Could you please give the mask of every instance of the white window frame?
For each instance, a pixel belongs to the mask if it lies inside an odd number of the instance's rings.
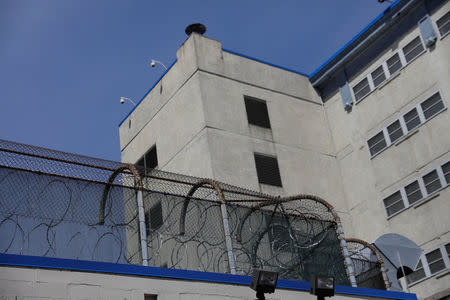
[[[391,141],[387,128],[388,127],[397,121],[400,121],[400,123],[403,135],[398,139],[394,143],[400,142],[409,133],[419,128],[424,124],[438,115],[447,109],[441,90],[436,90],[431,93],[427,93],[425,98],[413,107],[410,107],[406,112],[402,114],[396,119],[388,124],[378,131],[373,135],[366,139],[366,144],[368,148],[369,154],[371,159],[373,158],[383,151],[388,148],[393,144]],[[443,104],[443,108],[436,113],[428,119],[425,118],[422,108],[422,103],[429,99],[431,97],[437,93],[439,93],[441,101]],[[386,147],[379,151],[373,155],[370,152],[369,140],[376,136],[376,135],[383,131],[383,135],[386,142]],[[406,125],[405,115],[415,108],[419,118],[420,123],[415,127],[409,130]]]
[[[422,262],[423,270],[424,268],[425,277],[418,280],[414,282],[409,283],[408,286],[411,287],[411,286],[423,281],[440,274],[450,269],[450,264],[449,253],[446,252],[445,246],[450,243],[450,241],[440,245],[439,246],[427,251],[422,253],[419,260]],[[442,256],[444,262],[445,268],[433,274],[431,274],[430,268],[427,260],[426,255],[438,249],[439,249]]]
[[[450,160],[440,163],[436,168],[430,169],[425,172],[421,173],[419,177],[413,179],[402,185],[402,187],[389,194],[381,199],[382,204],[384,208],[386,218],[389,219],[407,209],[435,195],[441,191],[449,186],[450,184],[446,182],[444,174],[442,168],[442,166],[449,162]],[[390,215],[389,216],[385,205],[384,200],[399,191],[404,204],[404,208]],[[422,177],[436,170],[437,174],[438,174],[438,178],[441,184],[440,188],[430,193],[426,190],[425,184]],[[420,190],[422,194],[422,198],[418,200],[412,204],[409,204],[405,187],[416,181],[417,181],[419,185]]]
[[[450,12],[450,11],[447,11],[447,12],[443,14],[438,18],[437,17],[435,22],[433,22],[436,28],[436,30],[438,33],[441,40],[445,37],[449,35],[450,33],[450,31],[449,31],[443,35],[441,35],[437,22],[441,19],[448,13]]]
[[[401,47],[392,52],[390,56],[374,68],[370,71],[355,84],[351,86],[350,90],[355,104],[357,104],[369,95],[375,90],[383,86],[387,82],[388,82],[390,78],[395,76],[401,72],[404,68],[415,60],[424,53],[426,52],[426,48],[424,43],[420,34],[410,40]],[[407,64],[404,53],[402,49],[415,39],[417,38],[418,37],[424,50],[417,55]],[[354,91],[354,87],[360,83],[367,78],[370,91],[359,99],[357,101]],[[395,55],[398,54],[401,66],[397,71],[391,74],[387,65],[387,61]],[[381,65],[385,76],[385,80],[376,87],[375,86],[373,81],[372,74],[376,69],[380,67]]]

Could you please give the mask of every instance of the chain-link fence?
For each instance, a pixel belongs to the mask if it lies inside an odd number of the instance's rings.
[[[209,180],[154,170],[146,174],[134,166],[0,140],[0,253],[7,253],[120,263],[139,264],[171,268],[249,275],[253,268],[264,268],[279,272],[281,278],[308,281],[312,274],[335,276],[337,284],[355,285],[354,271],[339,219],[332,207],[322,199],[307,195],[300,195],[288,198],[280,198]]]

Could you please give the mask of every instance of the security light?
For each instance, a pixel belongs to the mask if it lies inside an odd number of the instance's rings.
[[[278,274],[277,272],[261,270],[262,269],[255,269],[253,272],[252,281],[250,287],[256,291],[256,297],[260,300],[264,300],[265,298],[264,293],[274,293],[278,278]]]
[[[120,99],[120,103],[123,104],[126,102],[124,101],[128,101],[130,102],[135,106],[137,105],[129,98],[125,97],[121,97]]]
[[[326,297],[334,296],[335,292],[335,285],[334,278],[332,277],[320,276],[316,275],[312,275],[311,277],[310,284],[310,294],[317,295],[317,300],[322,300]]]
[[[156,66],[156,64],[159,64],[164,67],[165,70],[167,70],[167,68],[162,62],[152,59],[150,64],[152,68]]]

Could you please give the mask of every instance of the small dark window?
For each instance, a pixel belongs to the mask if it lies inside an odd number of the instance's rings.
[[[157,167],[158,166],[157,149],[155,144],[146,154],[137,161],[135,165],[138,167],[139,171],[142,171],[146,173]]]
[[[386,76],[385,74],[382,66],[379,66],[378,68],[371,73],[372,78],[375,88],[379,86],[386,78]]]
[[[277,252],[283,251],[284,252],[293,252],[293,237],[291,237],[290,228],[288,220],[282,217],[276,216],[268,216],[266,217],[268,224],[268,234],[271,247],[272,251]],[[294,233],[292,231],[292,236]]]
[[[157,295],[150,295],[146,294],[145,296],[144,294],[144,300],[155,300],[159,299],[157,297]]]
[[[410,131],[420,125],[421,123],[417,110],[416,111],[416,108],[413,109],[404,115],[404,118],[407,129]]]
[[[433,170],[433,171],[427,174],[422,177],[428,194],[430,194],[438,190],[442,187],[441,184],[438,174],[436,170]]]
[[[407,275],[406,279],[409,285],[410,284],[416,282],[426,277],[426,275],[421,260],[419,260],[419,262],[414,272],[408,275]]]
[[[368,94],[370,93],[371,89],[367,78],[365,78],[362,80],[357,84],[353,87],[353,91],[355,96],[356,102],[357,102],[363,98]]]
[[[440,249],[437,249],[425,255],[429,266],[430,271],[431,275],[445,269],[445,263],[441,253]]]
[[[266,103],[265,101],[252,98],[244,96],[245,105],[248,119],[248,123],[258,126],[266,128],[271,128],[267,107]]]
[[[417,37],[404,47],[403,46],[403,51],[407,64],[411,61],[424,51],[424,48],[422,43],[420,37]]]
[[[401,194],[399,191],[395,193],[388,197],[383,200],[387,213],[388,217],[399,211],[403,209],[404,209],[404,205]]]
[[[406,186],[405,189],[407,198],[410,205],[416,202],[421,199],[423,198],[418,181],[417,180],[412,183]]]
[[[427,120],[437,114],[445,108],[441,97],[439,92],[438,92],[423,102],[421,104],[422,109],[426,120]]]
[[[163,218],[162,207],[161,202],[158,202],[150,208],[146,215],[146,223],[147,235],[149,235],[151,231],[153,231],[157,230],[162,227],[163,223]]]
[[[382,150],[387,147],[387,144],[382,131],[370,139],[369,138],[368,142],[369,149],[371,156],[373,156],[378,153]]]
[[[282,187],[282,185],[277,158],[275,157],[267,156],[258,154],[254,154],[258,179],[259,183],[265,184]]]
[[[442,166],[442,170],[447,183],[450,184],[450,161],[448,162],[443,165]]]
[[[436,23],[440,33],[441,37],[443,37],[448,33],[450,32],[450,12],[447,12],[444,16],[439,19]]]
[[[389,72],[391,75],[395,73],[401,69],[402,68],[402,64],[399,57],[398,53],[397,53],[387,60],[387,64]]]
[[[403,132],[399,121],[398,120],[396,121],[387,127],[387,129],[391,142],[392,143],[393,143],[401,137],[403,136]]]

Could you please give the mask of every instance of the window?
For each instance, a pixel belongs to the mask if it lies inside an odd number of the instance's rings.
[[[254,155],[256,167],[257,174],[259,183],[265,184],[282,187],[282,184],[278,165],[277,158],[269,156],[257,154],[255,153]]]
[[[445,110],[445,106],[442,98],[439,92],[436,92],[430,97],[421,102],[408,112],[379,132],[379,133],[372,137],[367,141],[371,158],[386,148],[390,146],[406,134],[419,126],[441,112]]]
[[[437,114],[444,109],[444,105],[441,97],[439,91],[432,96],[423,102],[421,103],[421,107],[426,120],[430,119],[432,117]]]
[[[422,199],[422,193],[418,182],[417,180],[412,183],[406,186],[405,188],[406,196],[410,205],[416,202],[421,199]]]
[[[353,87],[353,91],[355,96],[356,102],[357,102],[363,98],[368,94],[370,93],[371,89],[367,78],[365,78]]]
[[[390,58],[385,62],[387,62],[387,66],[390,74],[392,75],[394,74],[402,68],[402,64],[398,53],[396,53]]]
[[[368,142],[369,149],[371,156],[373,156],[378,153],[385,148],[386,148],[387,144],[384,135],[384,134],[382,131],[380,132],[370,139],[369,138]]]
[[[442,166],[442,169],[445,179],[448,185],[449,183],[450,185],[450,161],[446,163]]]
[[[371,73],[372,78],[373,82],[375,88],[379,86],[381,83],[385,81],[386,77],[385,73],[384,72],[383,66],[379,66],[376,70]]]
[[[402,49],[407,63],[411,62],[412,60],[422,53],[425,49],[422,44],[420,37],[418,36],[409,43]]]
[[[445,269],[445,265],[440,249],[437,249],[425,255],[430,271],[431,274],[433,274]]]
[[[138,167],[139,171],[142,171],[146,173],[155,168],[158,166],[157,152],[156,145],[155,145],[150,148],[150,150],[142,157],[141,157],[135,165]]]
[[[420,125],[421,122],[416,108],[413,109],[404,115],[404,118],[407,129],[410,131]]]
[[[407,283],[410,284],[418,281],[426,277],[425,271],[423,267],[422,262],[420,259],[419,262],[414,272],[409,275],[406,276]]]
[[[450,257],[450,243],[447,243],[429,251],[421,255],[419,262],[414,272],[406,277],[408,285],[414,284],[422,280],[430,277],[442,271],[450,268],[450,260],[447,260],[446,257]]]
[[[148,294],[144,295],[144,300],[155,300],[159,299],[157,297],[157,295],[151,295]]]
[[[434,170],[422,177],[428,194],[430,194],[440,189],[441,187],[440,179],[436,170]]]
[[[157,230],[162,227],[163,223],[163,221],[162,206],[160,201],[157,202],[157,203],[150,208],[146,215],[146,227],[147,235],[149,235],[151,231],[153,231]]]
[[[448,186],[448,180],[450,176],[449,172],[450,164],[450,160],[442,165],[411,182],[394,193],[382,200],[385,207],[388,218],[394,214],[411,206],[417,202],[430,196],[440,190]],[[447,184],[443,183],[447,180]]]
[[[290,228],[288,220],[284,217],[268,215],[266,217],[269,229],[268,232],[269,240],[271,245],[271,249],[276,252],[282,251],[287,252],[292,252],[293,241],[289,229]]]
[[[388,216],[390,216],[397,212],[401,210],[405,207],[403,201],[400,191],[397,192],[388,197],[383,200],[387,213]]]
[[[398,119],[397,121],[396,121],[387,127],[387,129],[391,142],[392,143],[399,139],[402,135],[403,137],[403,133],[400,122]]]
[[[436,22],[439,32],[441,36],[442,37],[446,36],[450,31],[450,12],[448,12]]]
[[[245,106],[247,114],[248,123],[265,128],[271,128],[267,107],[266,103],[265,101],[252,98],[244,96]]]

